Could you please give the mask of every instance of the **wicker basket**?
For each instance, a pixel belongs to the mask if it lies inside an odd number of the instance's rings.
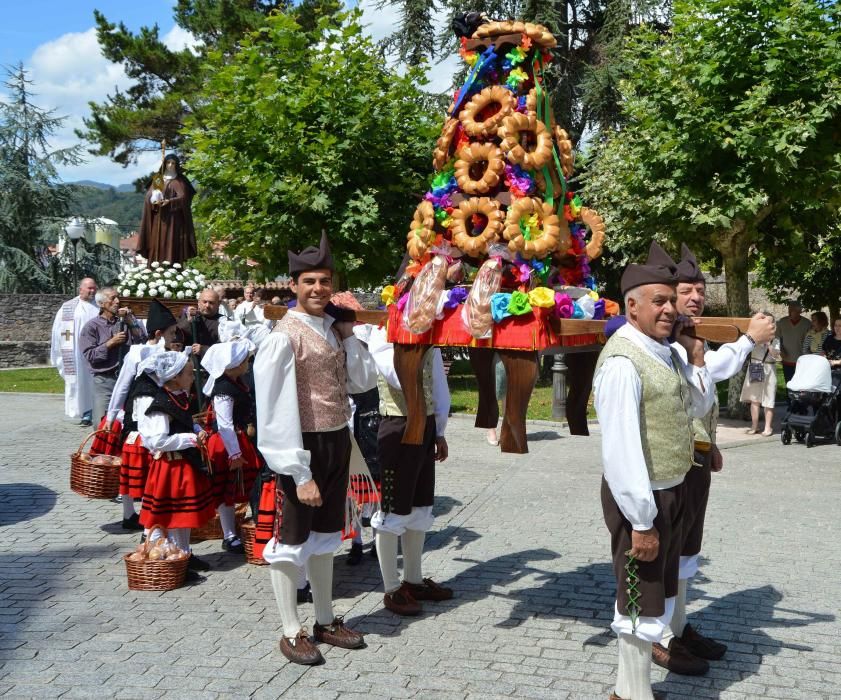
[[[89,453],[83,451],[86,443],[99,433],[106,432],[97,430],[91,433],[82,441],[77,452],[71,454],[70,487],[74,492],[85,497],[93,499],[112,499],[118,495],[120,475],[120,464],[118,459],[115,463],[106,465],[93,463],[86,458],[90,457]]]
[[[253,552],[254,548],[256,531],[256,526],[253,520],[249,519],[244,521],[240,526],[240,536],[245,552],[245,559],[247,563],[255,565],[267,565],[268,563],[261,557],[256,557]]]
[[[183,586],[190,557],[174,561],[162,560],[148,561],[150,560],[134,561],[129,560],[130,554],[126,554],[123,558],[126,568],[129,590],[160,591],[172,590]],[[159,525],[153,525],[149,531],[144,547],[144,554],[148,552],[153,543],[152,533],[156,530],[160,530],[164,539],[167,535],[167,530]]]
[[[223,539],[223,533],[218,512],[214,517],[202,526],[191,530],[190,543],[196,543],[208,540],[219,540]],[[235,513],[237,531],[239,532],[247,511],[248,505],[244,503],[236,506]]]

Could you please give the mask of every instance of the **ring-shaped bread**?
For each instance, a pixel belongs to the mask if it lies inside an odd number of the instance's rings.
[[[591,260],[598,258],[602,254],[606,228],[603,218],[594,210],[584,207],[580,211],[580,220],[590,229],[591,234],[589,242],[585,245],[585,250],[587,257]]]
[[[559,126],[555,125],[553,132],[555,143],[558,149],[560,161],[564,176],[568,179],[573,175],[574,169],[574,156],[572,143],[566,131]]]
[[[552,139],[544,124],[538,120],[533,111],[526,114],[515,112],[504,119],[498,135],[502,140],[500,147],[510,163],[520,165],[528,170],[539,170],[552,159]],[[521,143],[521,136],[522,132],[528,132],[534,136],[535,140],[534,147],[528,151]]]
[[[431,202],[424,200],[417,207],[410,225],[410,230],[407,235],[407,251],[412,259],[419,260],[425,255],[435,238],[435,209]]]
[[[462,192],[469,195],[485,194],[498,186],[504,172],[505,162],[500,148],[492,143],[474,142],[458,151],[458,159],[455,164],[455,175],[458,185]],[[480,177],[476,177],[476,170],[484,162],[485,167]]]
[[[555,213],[553,207],[537,198],[529,197],[523,197],[515,200],[508,209],[503,235],[508,242],[508,248],[515,253],[519,253],[524,259],[542,258],[559,249],[561,243],[562,225],[561,219]],[[521,219],[537,214],[539,226],[536,232],[531,232],[529,240],[524,237],[520,224]],[[569,230],[566,226],[566,243],[569,244]]]
[[[468,256],[476,258],[487,253],[489,246],[498,240],[502,231],[505,216],[496,200],[485,197],[474,197],[462,201],[451,215],[453,222],[451,228],[453,244]],[[472,229],[472,217],[475,213],[482,215],[488,220],[485,228],[477,235],[471,235]]]
[[[433,166],[436,172],[441,171],[453,156],[453,141],[459,124],[459,120],[454,118],[449,118],[445,123],[440,136],[437,141],[436,146],[433,152]]]
[[[470,137],[486,137],[495,136],[501,124],[516,108],[516,100],[511,91],[500,85],[488,86],[472,97],[460,112],[459,117],[464,130]],[[500,110],[481,122],[477,121],[478,115],[487,107],[495,103],[500,105]]]

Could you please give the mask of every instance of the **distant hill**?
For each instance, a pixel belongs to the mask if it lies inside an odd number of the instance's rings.
[[[72,208],[72,214],[91,218],[106,217],[115,221],[121,225],[121,229],[124,233],[128,233],[139,228],[144,199],[144,193],[136,193],[132,185],[123,185],[118,189],[108,185],[91,181],[80,181],[71,184],[79,185],[79,189],[75,199],[75,204]]]

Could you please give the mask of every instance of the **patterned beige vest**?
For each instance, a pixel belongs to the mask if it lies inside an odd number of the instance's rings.
[[[693,464],[693,439],[692,420],[689,414],[690,398],[688,383],[683,373],[666,366],[629,340],[618,335],[612,335],[599,356],[597,370],[608,357],[623,356],[632,362],[642,382],[642,399],[640,405],[640,435],[649,478],[653,481],[670,480],[684,476]],[[679,367],[680,360],[675,351],[671,350],[674,367]]]
[[[304,322],[295,319],[295,313],[288,313],[275,326],[275,331],[285,333],[289,337],[296,359],[296,374],[299,412],[302,432],[318,432],[336,428],[347,422],[351,416],[347,392],[346,358],[342,341],[337,331],[331,328],[339,343],[339,349],[334,349],[329,342]]]
[[[405,397],[402,391],[391,386],[382,375],[378,374],[377,381],[380,400],[380,414],[384,416],[390,416],[407,417],[407,407]],[[425,355],[422,371],[423,392],[427,416],[434,414],[434,406],[432,398],[432,366],[433,352],[431,348]]]

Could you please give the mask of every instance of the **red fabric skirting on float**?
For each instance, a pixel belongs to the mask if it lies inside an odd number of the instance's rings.
[[[243,431],[237,430],[237,436],[242,458],[246,464],[239,470],[230,470],[228,454],[221,436],[216,432],[212,433],[207,444],[209,456],[213,472],[210,478],[213,484],[214,500],[215,504],[232,506],[238,503],[248,502],[260,465],[259,457],[251,441]]]
[[[110,431],[106,433],[98,433],[94,438],[90,450],[90,454],[95,455],[102,454],[112,456],[120,456],[121,448],[121,441],[122,425],[119,421],[115,420]],[[106,418],[104,416],[97,427],[98,432],[104,430]]]
[[[435,321],[431,329],[424,334],[412,334],[403,325],[401,312],[395,303],[388,307],[388,341],[392,343],[407,344],[428,344],[440,346],[454,346],[477,347],[528,351],[538,351],[554,346],[573,347],[598,343],[598,335],[592,334],[558,336],[549,323],[553,310],[540,307],[533,307],[532,312],[518,316],[510,316],[493,325],[491,339],[476,339],[469,333],[462,320],[462,306],[443,310],[443,319]]]
[[[127,442],[123,444],[121,455],[120,482],[119,493],[137,499],[142,498],[148,474],[151,457],[149,452],[143,445],[142,438],[138,434],[133,444]]]
[[[143,501],[139,522],[147,528],[158,523],[166,528],[199,528],[216,515],[212,486],[208,477],[191,466],[187,460],[182,458],[168,459],[166,453],[161,459],[151,459],[148,476],[142,497]]]

